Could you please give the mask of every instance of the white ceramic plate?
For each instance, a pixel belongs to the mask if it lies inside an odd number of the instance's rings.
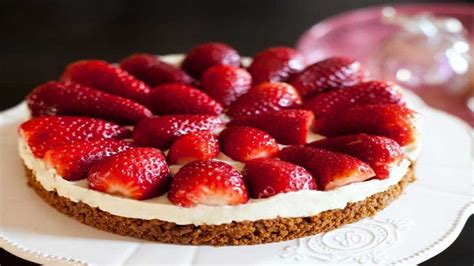
[[[22,164],[17,152],[17,125],[27,119],[28,113],[24,103],[0,114],[0,133],[1,153],[0,162],[1,178],[0,193],[1,205],[0,242],[3,248],[18,256],[38,263],[83,264],[182,264],[186,265],[199,264],[303,264],[326,263],[420,263],[438,254],[451,244],[459,234],[468,217],[473,213],[473,152],[472,129],[461,121],[447,114],[428,108],[416,97],[410,94],[410,102],[426,117],[423,133],[423,146],[417,168],[417,181],[408,187],[400,198],[372,219],[366,219],[330,232],[296,240],[255,246],[229,247],[189,246],[162,244],[143,241],[107,233],[85,225],[56,211],[40,199],[26,184]]]

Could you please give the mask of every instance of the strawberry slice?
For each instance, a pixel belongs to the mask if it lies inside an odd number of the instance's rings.
[[[155,114],[199,114],[216,115],[222,113],[223,107],[217,102],[201,91],[197,89],[187,85],[176,83],[171,84],[165,84],[158,86],[152,90],[150,97],[150,107]]]
[[[315,132],[327,136],[334,136],[350,134],[364,133],[383,136],[390,138],[396,141],[402,146],[415,142],[418,135],[419,127],[419,123],[421,118],[419,114],[412,110],[406,107],[393,104],[380,104],[376,105],[355,106],[346,111],[329,115],[315,120],[314,127]]]
[[[19,130],[20,134],[24,139],[35,156],[42,158],[47,151],[58,146],[75,143],[79,141],[89,140],[114,139],[122,139],[128,137],[130,132],[126,129],[115,124],[92,118],[78,117],[52,116],[44,116],[31,119],[20,125]]]
[[[311,110],[315,115],[315,117],[319,118],[331,113],[343,111],[351,107],[358,105],[381,104],[395,104],[404,105],[401,92],[395,84],[382,81],[369,81],[360,83],[351,87],[339,89],[320,94],[305,101],[301,108],[304,109]]]
[[[240,56],[236,50],[224,43],[211,42],[209,43],[204,43],[194,47],[188,52],[182,64],[182,68],[196,78],[200,78],[202,74],[209,68],[215,65],[229,65],[238,67],[241,63],[241,59]]]
[[[168,189],[171,177],[169,168],[161,151],[153,148],[132,148],[125,151],[104,159],[96,163],[89,172],[87,179],[90,188],[94,190],[114,195],[140,200],[156,197],[164,194]]]
[[[276,139],[279,143],[287,145],[294,145],[305,144],[309,129],[315,116],[310,111],[293,109],[294,110],[288,110],[276,111],[260,114],[259,115],[245,116],[238,117],[230,121],[229,126],[248,126],[257,128],[268,133]]]
[[[195,80],[184,71],[176,67],[161,60],[155,55],[144,53],[137,53],[129,56],[121,61],[120,67],[129,73],[153,87],[165,83],[171,83],[194,84]]]
[[[247,202],[249,197],[246,186],[241,174],[230,165],[219,161],[195,161],[186,165],[179,170],[177,174],[173,177],[170,190],[168,194],[168,198],[173,204],[185,207],[192,207],[198,204],[212,206],[239,205]]]
[[[302,55],[294,49],[287,47],[271,47],[255,55],[251,64],[248,69],[252,76],[255,84],[258,84],[264,82],[278,82],[285,81],[293,74],[303,70],[304,66],[304,60]]]
[[[174,115],[172,116],[165,116],[149,118],[144,119],[138,122],[135,127],[133,133],[133,138],[138,145],[155,147],[161,149],[168,149],[176,138],[182,135],[189,133],[201,131],[212,131],[223,125],[223,121],[217,116],[199,115]]]
[[[174,143],[170,147],[168,155],[168,162],[171,164],[185,164],[197,160],[208,160],[216,158],[219,152],[219,143],[217,137],[209,131],[200,131],[198,132],[188,133],[188,134],[178,137]]]
[[[81,60],[68,65],[61,78],[62,81],[70,81],[78,83],[85,86],[90,87],[113,94],[121,96],[146,105],[148,96],[150,89],[148,85],[134,77],[124,70],[120,69],[120,68],[101,60]]]
[[[37,87],[28,95],[26,100],[29,108],[33,116],[52,115],[74,115],[95,117],[124,124],[133,124],[139,120],[148,117],[152,115],[151,111],[145,107],[128,99],[113,95],[74,83],[68,82],[59,82],[51,81]]]
[[[202,76],[201,82],[203,91],[223,105],[228,106],[239,97],[244,94],[250,89],[252,82],[252,77],[245,69],[226,65],[216,65],[206,70]]]
[[[320,140],[307,144],[307,146],[314,147],[350,155],[359,159],[369,164],[375,172],[378,179],[384,179],[388,177],[392,167],[398,165],[403,158],[403,152],[399,144],[395,141],[386,137],[363,134],[362,134],[333,137]]]
[[[275,139],[265,132],[255,128],[243,126],[234,126],[227,128],[220,133],[219,138],[223,153],[235,160],[245,162],[257,158],[264,158],[273,157],[277,155],[279,148]]]
[[[290,79],[290,83],[295,87],[303,98],[306,98],[328,90],[345,87],[352,86],[362,81],[365,75],[365,73],[361,66],[360,62],[350,59],[342,57],[332,57],[313,64],[305,68],[303,71],[296,74]]]
[[[94,141],[82,141],[72,144],[68,144],[56,147],[47,151],[44,157],[45,162],[56,170],[56,172],[66,180],[73,181],[82,179],[86,177],[88,172],[93,164],[103,159],[126,150],[131,147],[130,143],[124,141],[108,140],[98,140]]]
[[[281,159],[304,167],[311,173],[316,180],[319,188],[325,191],[330,190],[349,184],[357,182],[361,182],[374,177],[375,174],[372,168],[367,164],[354,157],[347,155],[317,148],[309,147],[291,146],[283,149],[280,153],[280,157]]]
[[[301,104],[301,99],[297,91],[291,85],[284,83],[273,83],[265,82],[267,83],[262,83],[252,88],[233,103],[231,104],[227,114],[230,116],[234,117],[246,115],[252,115],[294,107]]]
[[[243,172],[244,179],[248,185],[249,193],[252,198],[267,198],[280,193],[285,193],[293,191],[306,190],[316,190],[317,186],[315,180],[309,172],[302,167],[291,163],[272,158],[260,158],[249,161],[245,166]]]

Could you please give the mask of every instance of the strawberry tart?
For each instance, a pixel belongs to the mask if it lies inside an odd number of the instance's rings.
[[[370,80],[359,61],[335,56],[307,66],[297,50],[287,47],[273,47],[260,52],[251,59],[241,57],[235,49],[223,43],[207,43],[196,46],[184,55],[157,56],[143,53],[130,55],[116,64],[98,60],[84,60],[71,63],[57,80],[47,82],[33,89],[26,99],[32,118],[19,126],[19,153],[24,163],[29,184],[44,201],[61,212],[91,226],[117,234],[166,243],[217,245],[242,245],[267,243],[292,239],[328,231],[376,214],[401,194],[405,185],[414,179],[413,172],[420,145],[421,115],[407,107],[402,89],[389,82]]]

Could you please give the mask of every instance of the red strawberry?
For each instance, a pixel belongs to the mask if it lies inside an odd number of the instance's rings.
[[[161,151],[153,148],[132,148],[125,151],[104,159],[95,164],[91,169],[87,178],[88,184],[91,189],[114,195],[118,195],[139,200],[146,199],[163,195],[169,187],[170,179],[170,170]]]
[[[217,65],[223,65],[240,66],[241,60],[240,56],[236,50],[229,46],[223,43],[209,42],[211,43],[207,43],[201,44],[192,48],[187,54],[182,64],[182,68],[193,76],[199,78],[206,70],[212,66]]]
[[[271,47],[257,54],[253,59],[252,63],[248,69],[252,76],[255,84],[258,84],[264,82],[278,82],[285,81],[293,74],[303,70],[304,66],[304,60],[302,55],[294,49],[287,47]]]
[[[96,119],[83,117],[45,116],[31,119],[21,124],[19,128],[20,134],[24,139],[35,156],[42,158],[47,151],[58,146],[75,143],[79,141],[87,140],[114,139],[120,139],[128,137],[130,132],[126,129],[115,124]]]
[[[248,202],[248,193],[241,174],[231,166],[223,162],[210,160],[212,161],[195,161],[188,164],[181,168],[173,178],[170,190],[168,194],[168,198],[173,204],[185,207],[192,207],[198,204],[212,206],[237,205]]]
[[[378,179],[384,179],[388,177],[390,169],[394,166],[399,164],[403,158],[403,152],[399,144],[393,140],[385,137],[363,134],[357,134],[323,139],[307,144],[307,146],[319,148],[351,155],[369,164],[375,172]]]
[[[313,111],[314,115],[318,118],[331,113],[345,110],[351,107],[358,105],[381,104],[393,103],[394,104],[404,105],[404,102],[402,98],[402,94],[395,84],[382,81],[369,81],[360,83],[351,87],[333,90],[325,93],[320,94],[304,102],[301,108]]]
[[[209,131],[201,131],[197,132],[189,133],[188,134],[178,137],[174,143],[170,147],[168,155],[168,162],[171,164],[185,164],[197,160],[207,160],[214,159],[218,155],[219,151],[219,143],[217,137]]]
[[[64,81],[71,81],[106,92],[128,98],[140,103],[145,104],[147,103],[147,99],[150,89],[145,83],[139,80],[120,68],[101,60],[82,60],[70,64],[62,75],[61,80]]]
[[[133,131],[133,138],[138,145],[155,147],[161,149],[168,149],[176,138],[182,135],[189,133],[201,131],[211,131],[223,125],[222,121],[218,116],[198,115],[175,115],[171,116],[165,116],[149,118],[144,119],[138,122]]]
[[[346,111],[329,115],[315,120],[314,127],[315,132],[327,136],[332,136],[361,133],[365,133],[383,136],[390,138],[396,141],[402,146],[408,145],[416,140],[418,133],[418,123],[421,118],[416,112],[403,106],[392,104],[381,104],[375,105],[356,106]]]
[[[257,128],[266,132],[273,136],[279,143],[287,145],[292,145],[305,144],[309,129],[315,116],[310,111],[293,109],[294,110],[288,110],[276,111],[250,116],[244,116],[233,119],[229,124],[231,126],[248,126]]]
[[[166,83],[173,83],[194,84],[195,80],[184,71],[176,67],[161,60],[155,55],[143,53],[136,53],[138,54],[133,54],[121,61],[120,67],[137,78],[154,87],[155,86]]]
[[[187,85],[176,83],[171,84],[163,84],[153,89],[150,96],[150,107],[155,114],[203,114],[214,115],[222,113],[223,107],[217,102],[201,91],[197,89]]]
[[[97,140],[95,141],[82,141],[72,144],[68,144],[56,147],[47,151],[44,157],[44,161],[56,170],[56,172],[66,180],[73,181],[85,178],[92,165],[101,160],[108,157],[126,150],[131,147],[130,143],[122,141],[108,140]]]
[[[297,91],[291,85],[284,83],[268,83],[262,83],[252,88],[233,103],[231,104],[227,114],[230,116],[234,117],[246,115],[252,115],[294,107],[301,104],[301,99]]]
[[[279,149],[276,140],[271,136],[265,132],[255,128],[243,126],[235,126],[233,127],[228,127],[220,133],[219,139],[223,153],[235,160],[245,162],[257,158],[264,158],[273,157],[277,155]]]
[[[365,74],[360,63],[360,62],[351,59],[340,57],[332,57],[308,66],[303,71],[296,74],[291,78],[290,82],[299,92],[303,98],[306,98],[328,90],[333,89],[351,86],[361,82]]]
[[[325,190],[331,190],[351,183],[364,181],[373,177],[375,174],[369,165],[355,158],[348,155],[311,147],[289,146],[291,147],[284,148],[280,153],[280,158],[283,160],[300,165],[307,169],[313,176],[318,184],[318,188]]]
[[[149,117],[153,114],[145,107],[128,99],[113,95],[74,83],[50,81],[35,88],[27,97],[27,104],[31,111],[33,116],[52,115],[74,115],[95,117],[126,124],[132,124],[143,118]]]
[[[259,158],[247,162],[243,171],[243,175],[244,179],[248,185],[250,196],[253,198],[267,198],[276,194],[302,190],[316,190],[317,186],[315,180],[307,170],[300,166],[287,162],[272,158]]]
[[[250,89],[252,81],[251,75],[244,69],[232,66],[224,65],[216,65],[206,70],[203,75],[201,80],[202,90],[226,107],[229,105],[239,97],[244,94]]]

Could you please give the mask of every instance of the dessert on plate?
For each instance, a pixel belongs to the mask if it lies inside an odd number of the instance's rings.
[[[370,80],[362,65],[356,60],[336,56],[307,66],[297,50],[287,47],[272,47],[258,53],[252,59],[242,58],[234,48],[222,43],[206,43],[194,47],[185,55],[157,56],[143,53],[133,54],[114,64],[99,60],[83,60],[71,63],[57,80],[47,82],[33,89],[26,99],[32,117],[19,126],[19,153],[24,163],[29,185],[51,206],[85,224],[117,234],[166,243],[218,245],[242,245],[267,243],[292,239],[328,231],[376,214],[399,196],[407,183],[414,180],[413,172],[420,145],[421,115],[408,107],[401,88],[389,82]]]

